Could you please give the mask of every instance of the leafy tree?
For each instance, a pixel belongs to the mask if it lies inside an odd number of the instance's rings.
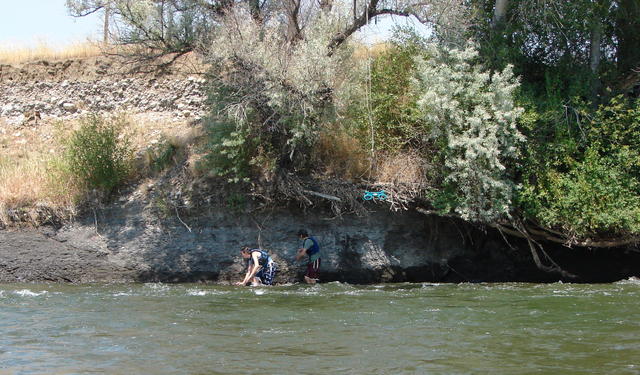
[[[228,135],[235,137],[241,134],[250,139],[260,138],[265,145],[260,154],[262,158],[266,149],[274,165],[281,169],[308,170],[310,151],[323,125],[334,121],[337,113],[347,106],[349,94],[362,76],[363,66],[351,58],[353,49],[346,40],[365,21],[377,15],[401,12],[399,7],[413,3],[395,4],[374,0],[357,7],[360,17],[350,18],[351,5],[336,3],[324,7],[286,9],[283,17],[267,20],[251,17],[251,8],[236,6],[220,19],[221,26],[213,35],[206,59],[214,64],[210,78],[215,82],[213,86],[233,94],[224,99],[225,107],[214,110],[212,123],[236,124],[236,131]],[[232,154],[253,160],[257,155],[253,153],[237,153]],[[439,1],[432,1],[433,11],[437,12]],[[455,7],[451,7],[443,13],[455,14]],[[245,145],[236,141],[227,144]],[[408,7],[401,11],[410,14]],[[278,15],[283,9],[272,11]]]
[[[607,238],[640,234],[640,216],[637,209],[640,196],[640,112],[639,104],[617,96],[609,104],[600,106],[594,113],[587,105],[574,109],[581,120],[581,130],[578,137],[561,136],[563,143],[555,141],[556,146],[547,150],[547,157],[537,154],[535,160],[527,162],[524,167],[524,184],[519,198],[520,204],[526,215],[541,224],[578,238]]]

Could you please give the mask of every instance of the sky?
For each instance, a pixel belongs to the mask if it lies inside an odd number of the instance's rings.
[[[43,43],[51,47],[60,47],[79,42],[86,41],[88,37],[94,40],[99,40],[100,21],[98,15],[93,15],[81,18],[75,18],[70,16],[65,5],[65,0],[0,0],[1,7],[0,16],[0,48],[7,47],[34,47]]]
[[[65,5],[65,0],[0,0],[1,7],[0,18],[0,49],[5,48],[34,47],[44,44],[50,47],[62,47],[89,39],[94,40],[101,40],[101,20],[99,14],[94,14],[86,17],[76,18],[70,16]],[[364,39],[371,43],[382,41],[390,35],[394,24],[410,22],[416,26],[420,23],[398,16],[379,17],[378,22],[372,22],[364,34]]]
[[[384,15],[386,16],[380,16],[370,22],[368,26],[363,27],[358,34],[362,39],[370,44],[381,42],[388,39],[391,35],[395,26],[412,26],[418,30],[421,34],[426,35],[430,34],[429,28],[422,24],[412,17],[411,18],[400,16]]]

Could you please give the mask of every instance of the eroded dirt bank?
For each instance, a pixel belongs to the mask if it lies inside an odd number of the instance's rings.
[[[320,242],[323,252],[322,281],[339,281],[355,283],[400,282],[406,281],[449,282],[514,281],[549,282],[561,280],[560,275],[538,271],[524,245],[512,240],[508,246],[498,233],[478,229],[464,223],[408,211],[396,213],[381,209],[371,212],[367,217],[345,216],[339,220],[321,211],[303,212],[298,209],[282,209],[248,215],[238,215],[227,210],[214,208],[198,216],[170,217],[161,221],[145,214],[143,206],[138,201],[109,206],[72,224],[56,229],[47,226],[37,230],[0,231],[0,282],[47,281],[83,282],[100,281],[157,281],[170,282],[193,281],[227,282],[236,280],[242,275],[244,264],[237,251],[242,245],[261,246],[269,250],[281,267],[277,282],[300,282],[303,266],[293,262],[298,242],[295,234],[300,227],[308,228]],[[640,275],[640,254],[634,252],[575,249],[571,250],[549,247],[546,252],[566,270],[577,275],[576,282],[607,282]]]

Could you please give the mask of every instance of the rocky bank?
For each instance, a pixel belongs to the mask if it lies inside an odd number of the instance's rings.
[[[176,71],[157,71],[134,73],[126,69],[127,65],[108,58],[99,58],[68,60],[55,62],[41,61],[31,62],[18,67],[0,64],[0,117],[8,124],[19,125],[27,123],[36,123],[40,120],[76,118],[87,113],[104,113],[119,112],[168,114],[177,119],[199,119],[205,114],[206,106],[205,80],[201,70],[184,68]]]

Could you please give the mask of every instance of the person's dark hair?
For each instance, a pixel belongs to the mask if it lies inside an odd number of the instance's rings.
[[[246,253],[250,252],[250,247],[246,246],[244,246],[241,248],[241,252],[245,252]]]
[[[298,236],[308,237],[308,232],[306,230],[302,229],[301,228],[298,232]]]

